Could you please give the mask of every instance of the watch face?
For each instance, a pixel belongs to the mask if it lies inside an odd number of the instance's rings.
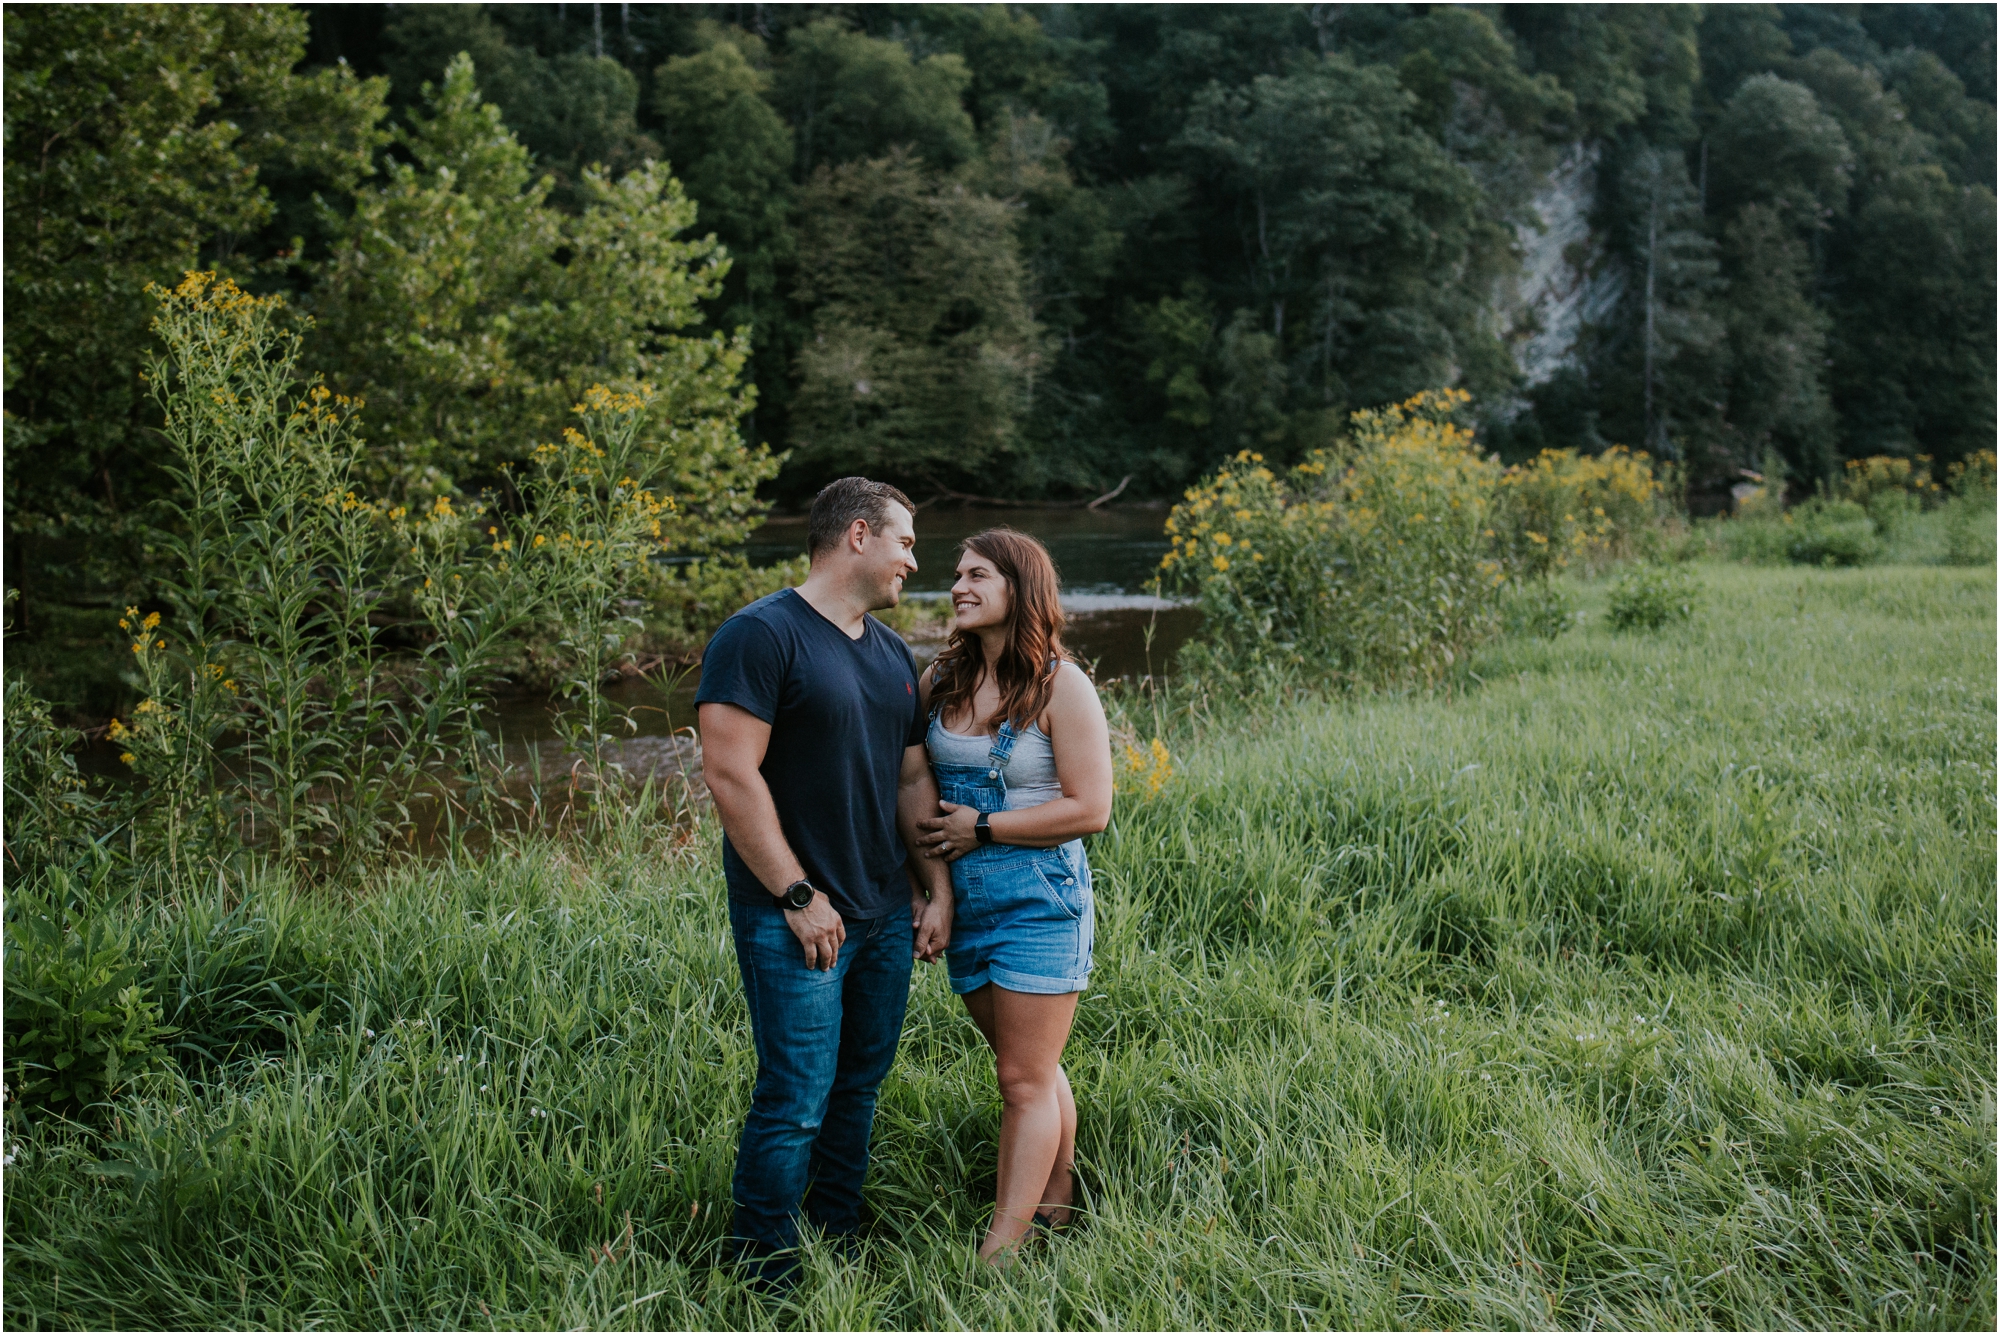
[[[814,889],[809,883],[799,882],[788,888],[784,897],[788,906],[802,909],[810,904],[815,893]]]

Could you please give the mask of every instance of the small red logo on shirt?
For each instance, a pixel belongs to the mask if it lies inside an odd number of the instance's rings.
[[[913,697],[913,686],[906,680],[905,687],[906,685],[906,695],[909,695]]]

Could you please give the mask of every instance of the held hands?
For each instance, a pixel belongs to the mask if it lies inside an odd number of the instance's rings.
[[[915,934],[914,954],[916,959],[927,964],[942,957],[948,945],[955,911],[955,903],[949,891],[939,890],[928,898],[913,890],[911,905],[913,927]]]
[[[978,846],[975,826],[979,812],[973,807],[940,800],[939,806],[944,815],[918,820],[920,842],[925,845],[925,857],[955,861]]]

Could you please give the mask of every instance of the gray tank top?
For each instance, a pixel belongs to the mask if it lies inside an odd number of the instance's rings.
[[[1006,795],[1005,809],[1015,810],[1038,805],[1064,796],[1057,777],[1051,740],[1033,723],[1017,736],[1005,773]],[[958,734],[945,728],[940,717],[933,716],[925,742],[933,762],[985,767],[994,741],[991,736]]]

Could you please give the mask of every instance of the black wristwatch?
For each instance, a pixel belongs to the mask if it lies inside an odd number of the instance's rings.
[[[801,910],[810,906],[817,892],[809,880],[803,879],[790,884],[778,898],[785,911]]]
[[[975,825],[975,834],[978,845],[988,845],[994,842],[994,836],[989,824],[989,813],[982,812],[978,815]]]

